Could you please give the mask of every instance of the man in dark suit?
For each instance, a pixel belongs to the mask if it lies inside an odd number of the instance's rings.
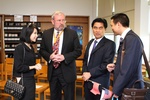
[[[57,11],[52,14],[52,19],[51,21],[54,26],[54,28],[49,29],[45,31],[44,32],[42,36],[42,41],[40,51],[40,53],[44,59],[48,62],[48,78],[50,86],[50,94],[51,100],[61,100],[61,94],[63,89],[64,95],[64,100],[74,100],[75,88],[76,73],[76,69],[75,60],[80,56],[82,52],[81,50],[81,46],[79,42],[78,36],[76,32],[76,31],[70,29],[65,27],[67,26],[65,24],[66,22],[64,13],[60,12],[61,11]],[[58,43],[57,45],[55,44]],[[58,36],[57,34],[58,32]]]
[[[121,40],[120,45],[118,51],[117,57],[116,64],[108,64],[107,67],[110,72],[113,70],[114,70],[114,78],[113,93],[114,93],[113,97],[115,98],[119,98],[119,100],[121,99],[121,95],[123,91],[124,88],[131,88],[136,80],[142,79],[141,63],[141,59],[142,55],[143,46],[142,42],[137,34],[132,31],[129,27],[129,19],[127,15],[122,13],[119,13],[111,17],[111,25],[112,31],[113,31],[115,35],[120,35],[123,40]],[[143,86],[144,85],[140,82],[136,84],[138,88],[142,88]],[[124,57],[122,54],[122,50],[124,47]]]
[[[95,18],[97,19],[94,19],[91,25],[92,27],[93,33],[95,37],[94,39],[90,40],[87,46],[84,58],[83,67],[83,75],[82,75],[84,82],[85,100],[100,100],[100,95],[96,95],[90,92],[91,88],[90,83],[92,83],[88,80],[91,80],[100,84],[101,84],[102,87],[109,88],[109,80],[110,74],[106,68],[107,64],[112,63],[114,58],[115,52],[115,43],[112,41],[106,38],[104,35],[105,32],[107,27],[107,21],[105,19],[99,18]],[[97,41],[96,44],[96,46],[94,45],[95,41]],[[94,49],[93,46],[94,46],[96,47]]]

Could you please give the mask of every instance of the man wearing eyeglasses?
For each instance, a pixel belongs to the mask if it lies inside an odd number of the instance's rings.
[[[40,53],[44,59],[48,62],[48,79],[50,87],[50,99],[53,100],[61,100],[62,95],[61,97],[62,89],[64,93],[64,100],[74,100],[75,88],[76,72],[76,68],[75,61],[81,54],[82,53],[81,48],[78,37],[77,32],[68,28],[66,28],[66,25],[65,14],[59,11],[57,11],[52,14],[52,18],[51,21],[54,27],[45,31],[44,32],[42,36],[42,40],[41,44]]]

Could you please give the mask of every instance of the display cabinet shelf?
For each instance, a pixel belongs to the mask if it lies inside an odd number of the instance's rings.
[[[7,15],[3,14],[1,15],[0,16],[0,62],[4,62],[7,57],[11,58],[13,57],[13,53],[15,48],[20,41],[19,40],[20,33],[22,28],[24,25],[28,25],[29,23],[33,23],[37,24],[38,27],[40,31],[37,41],[37,43],[33,45],[36,55],[37,58],[41,58],[41,62],[44,62],[44,60],[40,55],[38,51],[39,51],[41,44],[43,30],[44,31],[48,29],[53,27],[52,23],[51,22],[51,15],[34,15],[38,17],[37,18],[35,21],[33,21],[29,18],[33,15],[22,15],[22,20],[18,21],[15,20],[15,15]],[[89,32],[89,16],[66,16],[67,23],[66,24],[67,28],[68,26],[70,27],[76,28],[78,27],[82,29],[78,30],[75,31],[79,31],[80,37],[79,37],[81,41],[82,45],[82,55],[77,59],[83,59],[84,54],[85,50],[87,44],[89,39],[88,40]]]
[[[5,21],[4,24],[4,34],[5,48],[5,57],[8,58],[12,58],[14,57],[13,54],[14,51],[16,46],[20,43],[20,39],[19,38],[21,31],[23,27],[23,26],[28,25],[33,22],[17,22],[9,21]],[[41,29],[41,25],[40,22],[34,22],[35,26],[36,24],[39,30]],[[39,42],[38,46],[40,43],[41,39],[38,39],[38,44]],[[39,47],[37,51],[36,49],[37,56],[38,55],[40,54],[37,53],[39,49]],[[41,36],[40,34],[39,36]],[[36,47],[35,45],[34,47]]]

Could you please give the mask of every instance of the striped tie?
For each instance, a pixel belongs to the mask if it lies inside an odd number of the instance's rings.
[[[95,49],[97,42],[95,39],[93,46],[92,51]]]
[[[59,36],[59,32],[57,32],[56,39],[57,39],[53,46],[53,51],[56,51],[56,55],[58,53],[59,49],[59,43],[60,37]],[[58,68],[59,64],[58,62],[53,62],[53,66],[56,68]]]

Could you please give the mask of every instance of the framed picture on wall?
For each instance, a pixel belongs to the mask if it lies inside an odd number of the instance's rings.
[[[87,35],[88,31],[86,28],[88,28],[88,25],[82,24],[68,24],[67,27],[71,29],[76,31],[78,35],[79,41],[82,46],[82,53],[80,57],[77,59],[83,59],[85,51],[86,46],[88,42],[88,33]]]
[[[73,25],[68,25],[67,27],[76,31],[77,32],[80,44],[83,45],[83,26]]]

